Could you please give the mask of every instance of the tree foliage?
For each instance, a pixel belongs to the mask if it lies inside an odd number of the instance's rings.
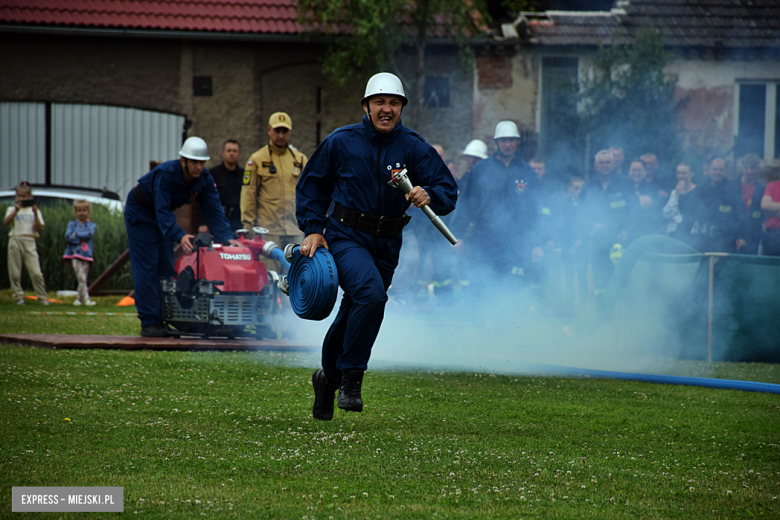
[[[338,37],[329,44],[328,51],[324,59],[323,70],[333,80],[339,84],[344,84],[365,68],[372,71],[382,69],[404,38],[398,15],[406,6],[406,0],[389,0],[381,2],[375,2],[363,0],[312,0],[299,2],[299,21],[313,33],[322,33]]]
[[[466,45],[468,37],[477,33],[487,16],[484,0],[385,0],[378,2],[371,0],[303,0],[299,5],[299,21],[313,33],[323,33],[334,37],[329,46],[323,61],[323,72],[332,80],[342,85],[351,80],[381,71],[390,71],[399,76],[409,91],[414,94],[415,105],[411,107],[414,113],[422,109],[424,101],[425,51],[431,37],[444,37],[453,39],[467,55],[470,51]],[[415,63],[412,74],[408,73],[402,62],[402,55],[412,49]]]
[[[677,104],[674,99],[675,76],[665,72],[666,66],[674,59],[674,55],[665,49],[661,32],[653,28],[642,28],[637,31],[632,44],[601,47],[597,54],[594,72],[580,83],[580,115],[581,131],[590,134],[594,143],[598,146],[617,144],[626,148],[627,158],[646,152],[652,152],[667,160],[675,158],[679,152],[677,133]]]
[[[502,0],[501,5],[505,7],[510,11],[515,13],[526,12],[540,12],[551,8],[552,1],[548,0]]]

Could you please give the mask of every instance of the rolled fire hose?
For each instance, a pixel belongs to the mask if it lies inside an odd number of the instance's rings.
[[[284,255],[290,262],[288,274],[280,279],[278,283],[279,289],[290,297],[290,304],[295,314],[303,319],[320,321],[328,317],[332,311],[338,294],[338,277],[335,262],[328,250],[322,247],[318,248],[312,258],[300,254],[300,244],[288,244],[285,248]]]

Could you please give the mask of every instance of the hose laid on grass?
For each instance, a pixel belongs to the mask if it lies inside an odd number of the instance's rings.
[[[338,277],[334,259],[326,248],[318,248],[312,258],[300,254],[300,246],[296,245],[292,249],[292,259],[286,281],[289,286],[289,294],[291,306],[296,315],[304,319],[319,321],[328,317],[334,307],[338,291]]]
[[[705,387],[709,388],[780,394],[780,385],[769,383],[696,377],[674,376],[621,372],[591,369],[587,369],[543,364],[529,364],[528,366],[547,374],[557,374],[571,376],[626,380],[663,384]]]

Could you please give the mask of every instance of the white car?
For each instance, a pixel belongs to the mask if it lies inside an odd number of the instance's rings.
[[[52,204],[59,200],[64,200],[71,204],[76,200],[86,200],[94,205],[101,205],[117,212],[123,212],[124,204],[114,192],[103,192],[103,190],[77,187],[59,187],[36,185],[31,185],[33,196],[36,200],[37,205],[44,207]],[[5,190],[0,190],[0,205],[7,204],[14,204],[16,193],[14,189],[7,189]]]

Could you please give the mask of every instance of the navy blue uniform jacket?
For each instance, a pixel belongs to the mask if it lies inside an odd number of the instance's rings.
[[[201,212],[218,242],[227,243],[233,236],[221,205],[218,192],[214,181],[207,169],[203,170],[201,176],[189,185],[185,183],[180,161],[176,159],[162,163],[140,178],[138,183],[146,200],[154,203],[156,220],[164,237],[178,243],[186,233],[177,225],[173,210],[194,200],[198,201]]]
[[[362,123],[346,126],[336,130],[322,141],[308,162],[298,182],[296,190],[296,215],[300,228],[305,234],[322,233],[326,225],[326,213],[331,200],[345,207],[377,216],[401,217],[410,205],[401,189],[388,185],[393,172],[407,168],[413,185],[422,187],[429,194],[431,209],[439,215],[446,215],[454,209],[457,198],[457,187],[454,179],[436,151],[416,132],[402,125],[400,121],[393,130],[385,134],[378,133],[364,115]]]
[[[744,203],[741,196],[741,187],[738,181],[724,180],[714,187],[710,182],[706,182],[695,190],[701,202],[701,213],[698,218],[701,242],[699,249],[703,251],[718,251],[735,252],[735,243],[738,238],[746,239],[747,216]]]
[[[581,197],[588,207],[589,224],[591,228],[597,223],[605,225],[606,229],[605,233],[596,235],[593,239],[611,247],[620,233],[629,227],[629,218],[633,210],[635,187],[632,181],[624,175],[620,176],[614,172],[605,190],[602,185],[598,174],[594,175],[584,186]]]
[[[452,220],[452,230],[456,237],[462,237],[469,225],[473,223],[472,248],[500,270],[509,267],[520,265],[533,246],[541,246],[546,232],[538,226],[540,209],[538,205],[539,185],[538,177],[532,167],[517,154],[508,167],[495,155],[477,163],[470,174],[468,185],[463,191],[460,205]]]

